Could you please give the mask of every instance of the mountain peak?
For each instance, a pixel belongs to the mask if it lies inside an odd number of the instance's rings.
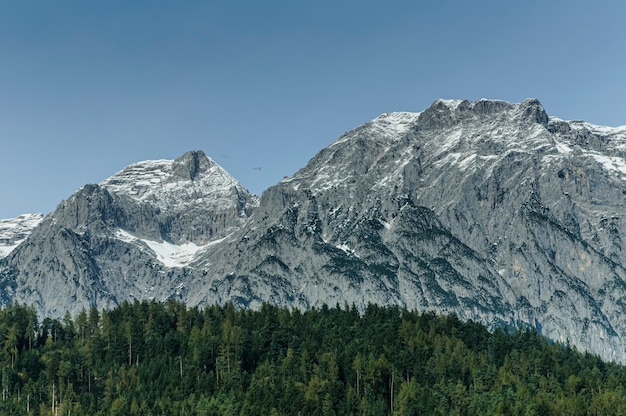
[[[471,104],[468,100],[452,99],[436,99],[429,108],[433,108],[437,110],[442,110],[446,109],[449,110],[454,111],[461,106],[463,109],[467,104]]]
[[[187,152],[175,160],[172,165],[172,170],[174,174],[188,180],[193,180],[197,177],[199,173],[206,172],[214,162],[204,154],[204,152],[200,150]]]
[[[472,102],[468,100],[448,99],[438,99],[434,101],[432,105],[420,114],[419,123],[423,128],[432,129],[448,128],[464,120],[478,117],[494,115],[498,114],[511,113],[511,118],[515,117],[517,112],[521,112],[521,118],[529,121],[534,122],[547,126],[549,118],[540,102],[535,98],[526,99],[522,103],[516,104],[505,101],[488,99],[483,98]]]
[[[230,174],[201,151],[197,150],[187,152],[174,160],[149,160],[132,164],[99,184],[113,194],[128,197],[158,209],[162,212],[180,212],[189,210],[189,206],[196,206],[201,210],[209,209],[218,212],[237,205],[236,214],[245,211],[248,204],[256,205],[256,199]]]
[[[123,194],[145,202],[150,201],[154,204],[165,209],[175,201],[166,201],[166,195],[170,194],[170,190],[185,187],[179,182],[190,182],[186,187],[191,193],[193,188],[201,194],[203,189],[213,189],[213,192],[230,193],[231,187],[243,188],[236,179],[201,151],[189,151],[174,160],[149,160],[131,164],[99,184],[114,194]]]
[[[549,118],[542,105],[537,98],[531,98],[525,100],[520,104],[520,108],[525,119],[536,122],[545,126],[548,124]]]

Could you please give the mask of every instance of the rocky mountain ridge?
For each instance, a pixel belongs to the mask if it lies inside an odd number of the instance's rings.
[[[347,133],[317,154],[304,168],[265,191],[259,201],[235,182],[216,179],[228,176],[200,152],[187,153],[176,163],[157,161],[137,163],[98,185],[86,186],[62,204],[35,229],[30,237],[0,263],[3,300],[35,303],[42,314],[61,314],[64,309],[75,312],[86,306],[108,307],[128,298],[180,299],[197,306],[230,300],[243,307],[257,307],[264,301],[303,308],[336,303],[363,307],[369,302],[450,313],[492,325],[533,326],[550,338],[600,354],[604,358],[625,362],[626,254],[621,246],[626,231],[623,217],[626,194],[626,127],[612,128],[549,117],[538,100],[530,99],[518,104],[491,100],[438,100],[421,113],[387,113]],[[67,291],[56,296],[42,294],[42,286],[54,291]]]

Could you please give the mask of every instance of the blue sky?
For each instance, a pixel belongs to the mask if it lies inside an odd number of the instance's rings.
[[[422,111],[438,98],[493,98],[517,102],[529,97],[538,97],[550,115],[614,126],[626,124],[626,2],[620,1],[408,1],[369,2],[365,1],[168,1],[0,0],[0,219],[30,212],[48,213],[85,183],[98,183],[133,162],[149,159],[174,159],[189,150],[201,149],[256,194],[305,165],[310,158],[345,132],[387,111]]]

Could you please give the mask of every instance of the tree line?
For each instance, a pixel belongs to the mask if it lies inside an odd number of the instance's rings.
[[[94,308],[60,320],[45,318],[40,322],[32,306],[14,305],[0,311],[0,355],[1,377],[0,413],[4,415],[418,415],[541,415],[560,414],[583,415],[626,414],[626,368],[577,351],[572,346],[551,343],[531,329],[490,331],[478,322],[461,322],[457,317],[370,305],[361,313],[353,307],[324,307],[303,311],[264,304],[258,311],[236,309],[232,303],[199,308],[172,301],[165,302],[125,302],[113,310],[101,311]]]

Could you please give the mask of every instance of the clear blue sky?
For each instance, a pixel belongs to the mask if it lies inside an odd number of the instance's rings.
[[[189,150],[202,149],[256,194],[305,165],[313,155],[345,132],[386,111],[421,111],[438,98],[478,99],[484,97],[518,102],[528,97],[538,97],[550,115],[613,126],[626,124],[626,1],[386,1],[168,1],[0,0],[0,219],[30,212],[48,213],[85,183],[97,183],[133,162],[149,159],[174,159]]]

